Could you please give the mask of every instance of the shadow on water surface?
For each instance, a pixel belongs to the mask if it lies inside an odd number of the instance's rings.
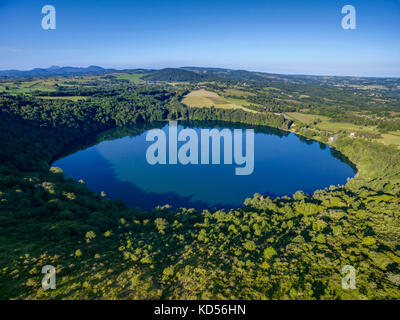
[[[119,127],[103,131],[89,135],[84,138],[75,141],[66,145],[61,152],[54,157],[53,162],[55,162],[75,153],[81,151],[85,150],[98,144],[104,141],[110,141],[126,137],[135,137],[143,133],[148,130],[155,129],[160,129],[167,124],[165,122],[153,122],[149,123],[139,123],[134,126],[126,127]]]
[[[157,206],[162,206],[168,204],[175,208],[185,207],[186,208],[194,208],[199,210],[203,209],[222,208],[231,208],[233,205],[225,204],[216,204],[211,206],[207,203],[202,201],[196,201],[192,200],[193,194],[185,197],[171,192],[167,193],[161,193],[147,192],[137,187],[134,183],[117,179],[115,170],[112,164],[105,158],[101,154],[98,150],[92,149],[87,157],[80,159],[79,164],[80,166],[93,169],[80,174],[79,179],[83,179],[86,183],[87,187],[94,192],[99,193],[103,191],[106,193],[107,197],[113,200],[123,200],[127,206],[134,208],[151,211]],[[68,175],[76,176],[74,168],[70,168]],[[91,166],[92,159],[96,159],[96,166]]]

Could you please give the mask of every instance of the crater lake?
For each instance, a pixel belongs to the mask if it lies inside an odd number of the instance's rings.
[[[149,164],[146,158],[146,151],[153,142],[145,141],[148,130],[161,129],[168,135],[169,125],[166,121],[108,130],[68,145],[53,165],[62,169],[66,176],[84,181],[87,187],[94,192],[99,193],[104,192],[107,198],[114,200],[122,200],[129,206],[147,210],[151,210],[158,206],[169,204],[174,208],[184,207],[197,209],[230,208],[240,207],[246,198],[251,197],[256,193],[274,197],[294,194],[298,189],[310,194],[316,190],[323,189],[332,185],[346,184],[348,178],[354,177],[355,169],[347,159],[330,146],[284,131],[267,127],[255,127],[230,123],[184,122],[178,124],[178,131],[189,128],[197,132],[199,137],[202,129],[232,130],[237,129],[246,129],[254,129],[254,169],[251,175],[235,175],[236,164],[223,164],[224,144],[221,138],[221,164],[211,164],[212,151],[210,142],[210,164],[184,165],[179,162],[175,164]],[[243,137],[243,150],[246,150],[246,141]],[[186,143],[178,141],[178,148]]]

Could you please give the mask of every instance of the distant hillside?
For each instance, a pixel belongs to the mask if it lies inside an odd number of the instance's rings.
[[[384,91],[385,93],[397,98],[400,97],[400,78],[382,78],[360,77],[328,76],[304,75],[290,75],[248,71],[244,70],[235,70],[223,68],[213,68],[189,66],[180,68],[166,68],[161,70],[147,69],[127,69],[123,70],[107,69],[97,66],[90,66],[86,68],[74,67],[67,66],[65,67],[53,66],[49,68],[37,68],[29,71],[11,70],[0,71],[0,80],[30,80],[36,78],[47,78],[61,76],[76,76],[99,75],[114,73],[145,74],[141,79],[147,81],[182,82],[189,82],[218,81],[247,84],[253,83],[263,85],[268,85],[280,83],[285,86],[290,85],[320,86],[354,90]]]
[[[58,76],[63,76],[86,75],[97,75],[117,71],[113,69],[105,69],[101,67],[97,66],[90,66],[86,68],[74,67],[65,67],[53,66],[48,68],[36,68],[32,70],[26,71],[12,70],[0,71],[0,78],[4,79],[15,78],[40,78]]]
[[[197,73],[192,71],[181,69],[170,68],[166,68],[158,71],[153,72],[141,78],[144,80],[151,81],[156,81],[179,82],[193,82],[208,81],[217,80],[217,77],[212,75]]]
[[[190,66],[188,67],[183,67],[180,69],[211,77],[209,78],[215,77],[229,81],[264,83],[275,83],[279,82],[288,84],[303,85],[309,85],[344,88],[357,89],[379,89],[379,87],[384,87],[384,90],[391,90],[391,94],[399,96],[400,86],[400,78],[381,78],[365,77],[343,76],[329,76],[307,75],[297,75],[279,74],[241,70],[234,70],[222,68],[211,68]]]
[[[236,81],[240,81],[267,82],[273,81],[282,82],[295,82],[304,83],[304,76],[292,75],[286,75],[269,73],[261,72],[255,72],[243,70],[236,70],[221,68],[192,67],[182,67],[181,69],[203,75],[207,75],[209,77],[217,77],[221,79]],[[316,76],[319,80],[321,77]]]

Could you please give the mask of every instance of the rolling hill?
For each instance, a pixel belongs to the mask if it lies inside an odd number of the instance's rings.
[[[208,81],[212,81],[217,79],[217,77],[213,75],[203,74],[179,68],[167,68],[153,72],[141,78],[144,80],[151,81],[157,81],[178,82],[193,82]]]
[[[52,66],[48,68],[36,68],[32,70],[26,71],[14,70],[10,70],[0,71],[0,79],[21,78],[44,78],[58,76],[64,76],[87,75],[98,75],[117,71],[113,69],[105,69],[101,67],[97,66],[90,66],[86,68],[78,67],[68,67],[70,66],[62,67],[56,66]]]

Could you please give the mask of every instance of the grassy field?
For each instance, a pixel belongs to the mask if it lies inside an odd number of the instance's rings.
[[[297,120],[302,122],[306,124],[309,124],[317,120],[318,119],[322,120],[324,122],[328,122],[329,120],[329,118],[325,116],[316,115],[300,113],[301,112],[287,112],[289,113],[285,113],[287,117],[293,120]]]
[[[286,113],[286,116],[291,119],[300,121],[306,124],[310,124],[314,121],[318,119],[322,121],[315,126],[319,129],[331,132],[345,131],[350,132],[368,131],[373,133],[380,134],[375,126],[359,126],[354,124],[337,122],[330,121],[329,117],[309,114],[305,114],[298,112],[294,112],[292,113]],[[378,142],[380,142],[386,145],[395,145],[400,147],[400,130],[399,131],[381,134],[382,138],[375,140]]]
[[[382,134],[382,139],[378,139],[378,140],[386,145],[393,145],[400,146],[400,131],[395,131],[397,132],[393,132]]]
[[[237,98],[223,98],[230,103],[241,106],[246,107],[250,105],[254,105],[262,107],[261,105],[249,102],[243,99]]]
[[[285,115],[292,120],[297,120],[302,122],[305,124],[311,124],[315,121],[319,120],[320,122],[315,126],[319,129],[328,131],[335,132],[342,130],[347,131],[364,131],[377,132],[375,126],[361,126],[353,124],[341,122],[335,122],[331,121],[329,117],[318,115],[299,113],[301,112],[290,112]]]
[[[327,121],[323,121],[323,122],[318,124],[317,127],[318,128],[323,130],[336,132],[341,130],[348,131],[367,131],[374,132],[378,133],[375,126],[361,126],[353,124],[348,123],[336,122]]]
[[[62,77],[58,78],[42,79],[30,81],[16,81],[0,82],[0,92],[12,94],[20,94],[18,93],[28,94],[36,91],[51,92],[56,92],[58,89],[58,87],[68,87],[72,88],[75,87],[80,86],[88,88],[95,88],[98,82],[104,82],[108,81],[99,76],[79,76],[75,77]],[[125,79],[134,82],[140,82],[140,78],[144,74],[133,74],[123,73],[121,74],[112,74],[118,78]]]
[[[127,80],[134,83],[138,83],[142,81],[141,78],[146,74],[139,73],[141,74],[131,73],[119,73],[115,74],[111,74],[114,76],[119,79],[122,79]]]
[[[73,87],[80,86],[91,87],[95,87],[95,83],[91,84],[90,82],[95,81],[105,81],[100,78],[102,77],[90,76],[83,76],[85,77],[62,78],[41,79],[37,80],[29,81],[16,81],[4,82],[0,83],[0,92],[6,92],[12,94],[23,93],[28,94],[37,91],[50,92],[54,92],[58,90],[57,86],[64,87]]]
[[[224,89],[224,94],[232,96],[243,97],[253,96],[256,94],[249,92],[237,89],[226,89],[225,91]]]
[[[55,97],[47,96],[41,96],[38,98],[48,100],[67,100],[76,101],[81,100],[85,100],[89,97],[79,96],[59,96]]]
[[[200,90],[192,91],[183,99],[182,103],[189,107],[209,107],[214,106],[215,108],[232,109],[241,109],[250,112],[257,112],[246,108],[242,105],[236,104],[224,98],[213,92],[208,91],[203,89]]]
[[[274,92],[272,91],[282,92],[282,90],[278,88],[272,87],[265,87],[264,90],[268,92],[270,91]]]
[[[55,86],[57,82],[54,80],[37,80],[33,81],[10,82],[0,83],[0,92],[6,92],[11,94],[24,93],[29,93],[33,92],[37,90],[50,92],[57,90]]]

